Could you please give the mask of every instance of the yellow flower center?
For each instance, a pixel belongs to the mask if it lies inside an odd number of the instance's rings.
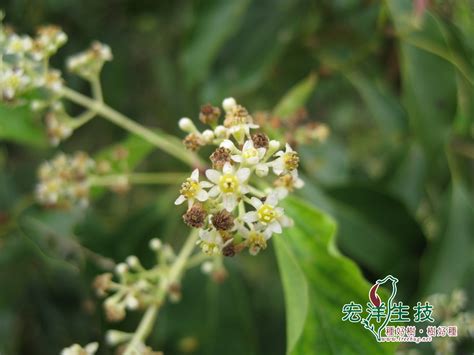
[[[265,249],[267,247],[267,243],[265,238],[262,233],[261,233],[253,231],[251,233],[250,231],[248,238],[248,242],[252,247],[256,247],[261,249]]]
[[[219,182],[219,186],[221,191],[225,193],[233,193],[237,192],[239,187],[239,183],[237,179],[234,175],[230,174],[225,174],[220,177]]]
[[[293,170],[297,169],[299,164],[299,158],[298,153],[293,151],[294,152],[288,152],[283,155],[283,161],[286,169],[290,171]]]
[[[181,194],[187,198],[192,198],[196,195],[200,188],[200,186],[198,182],[190,178],[189,178],[181,185],[180,194]]]
[[[267,204],[263,204],[258,210],[257,214],[259,219],[262,223],[268,223],[272,222],[275,218],[276,216],[276,212],[274,207]]]

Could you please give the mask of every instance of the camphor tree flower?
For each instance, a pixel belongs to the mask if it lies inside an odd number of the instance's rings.
[[[256,210],[248,212],[242,217],[243,221],[249,224],[251,224],[258,221],[258,225],[257,229],[262,229],[264,234],[270,234],[275,233],[280,234],[282,231],[282,227],[288,227],[292,225],[292,220],[288,217],[284,215],[284,209],[280,207],[277,207],[278,201],[277,193],[273,192],[267,196],[264,202],[255,197],[252,197],[249,202]]]
[[[183,183],[177,203],[182,203],[186,199],[185,192],[194,198],[199,190],[209,188],[206,199],[196,206],[191,203],[182,218],[188,226],[199,229],[198,244],[205,254],[232,256],[247,248],[252,255],[256,255],[267,247],[267,242],[273,235],[282,233],[283,229],[292,225],[292,220],[286,216],[282,207],[278,206],[279,200],[284,198],[291,192],[303,186],[303,182],[298,176],[297,170],[299,160],[298,153],[287,144],[285,151],[277,151],[280,146],[279,141],[272,141],[262,132],[251,134],[250,130],[259,127],[252,123],[251,117],[247,110],[232,98],[223,100],[223,109],[226,114],[223,125],[219,125],[218,114],[220,110],[207,107],[206,112],[213,113],[210,137],[204,145],[213,145],[217,147],[210,157],[212,168],[206,169],[204,175],[209,181],[210,185],[199,182],[198,171],[194,170],[192,178]],[[203,137],[208,130],[200,132],[188,117],[180,120],[180,128],[196,137]],[[273,181],[274,189],[261,188],[268,185],[267,181],[270,168],[276,176]]]
[[[238,200],[241,195],[249,192],[246,183],[250,175],[250,169],[246,168],[241,168],[236,171],[230,163],[225,163],[222,170],[222,173],[213,169],[206,170],[206,176],[214,185],[209,191],[209,196],[215,198],[221,198],[223,206],[227,211],[232,212],[237,205]]]
[[[191,207],[196,200],[203,202],[208,199],[208,192],[203,189],[212,187],[212,184],[206,181],[199,182],[199,170],[195,169],[190,176],[181,186],[180,192],[180,196],[176,199],[175,204],[178,205],[182,204],[186,199],[188,202],[188,206]]]

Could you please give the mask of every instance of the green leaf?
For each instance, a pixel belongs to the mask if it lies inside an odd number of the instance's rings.
[[[203,11],[196,15],[199,20],[188,45],[185,49],[182,58],[182,62],[189,85],[192,86],[206,78],[210,68],[219,50],[224,43],[234,32],[240,26],[242,15],[250,2],[249,0],[234,0],[236,1],[208,2],[208,6],[203,6]]]
[[[469,269],[473,267],[474,233],[474,209],[469,190],[459,181],[454,181],[449,193],[449,198],[447,204],[446,216],[442,230],[439,237],[434,243],[432,252],[429,257],[425,270],[426,277],[425,294],[442,293],[449,293],[454,289],[459,287],[472,285],[472,277],[469,273]]]
[[[412,0],[391,0],[387,2],[400,42],[400,55],[403,97],[413,131],[424,148],[431,156],[436,157],[442,148],[447,138],[451,124],[456,112],[456,96],[457,92],[455,70],[451,63],[441,58],[439,53],[435,54],[424,46],[419,46],[420,38],[423,43],[435,43],[438,47],[447,48],[445,39],[434,17],[430,15],[425,15],[423,25],[419,31],[414,25]]]
[[[373,275],[382,278],[390,274],[404,281],[399,287],[399,294],[402,298],[407,299],[416,293],[419,279],[420,260],[419,256],[424,252],[426,243],[422,229],[410,212],[401,202],[383,191],[370,186],[352,184],[335,188],[329,190],[328,195],[332,198],[334,214],[339,223],[338,244],[345,255],[349,256]]]
[[[34,120],[34,118],[31,112],[27,106],[12,107],[0,106],[0,140],[4,140],[35,147],[42,147],[46,146],[46,137],[43,129],[40,124]]]
[[[407,123],[407,118],[403,109],[395,97],[385,88],[374,83],[374,80],[369,79],[359,72],[351,72],[346,75],[351,84],[357,89],[372,115],[374,120],[385,134],[394,135],[400,135],[402,130],[406,129]]]
[[[299,108],[303,107],[316,86],[318,78],[315,73],[311,73],[308,77],[304,79],[291,88],[280,101],[274,109],[273,114],[279,117],[283,118],[287,118],[294,114]]]
[[[303,331],[308,311],[309,296],[306,278],[297,261],[283,238],[275,238],[276,254],[279,266],[283,287],[286,291],[285,300],[285,305],[287,312],[287,320],[286,324],[287,336],[287,353],[291,353],[295,347],[299,338]]]
[[[348,323],[341,320],[341,309],[343,305],[351,301],[362,304],[367,303],[367,295],[370,285],[363,277],[356,264],[339,253],[336,248],[334,238],[336,230],[336,224],[332,218],[305,202],[296,198],[288,198],[285,202],[285,209],[288,215],[294,219],[296,226],[287,230],[284,235],[280,236],[281,241],[274,244],[281,256],[291,253],[303,272],[307,280],[309,288],[309,311],[302,335],[291,353],[296,355],[301,354],[307,355],[316,354],[393,354],[396,344],[378,343],[369,331],[365,330],[361,324]],[[286,299],[295,298],[295,290],[288,289],[284,283],[284,290]],[[291,265],[294,273],[295,269],[291,262],[282,263],[280,256],[278,259],[281,270]],[[300,328],[300,323],[288,325]],[[296,322],[302,322],[301,317],[297,317]],[[295,321],[293,315],[288,321]],[[303,293],[304,298],[304,290],[298,290]],[[294,342],[294,338],[288,341]]]

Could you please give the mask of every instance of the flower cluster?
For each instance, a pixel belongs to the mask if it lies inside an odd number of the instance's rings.
[[[251,130],[258,128],[246,108],[236,103],[233,98],[224,99],[223,106],[225,114],[223,125],[219,125],[220,109],[209,105],[202,106],[199,119],[212,127],[200,132],[190,119],[184,118],[179,121],[180,128],[189,133],[184,142],[187,147],[194,150],[205,145],[213,145],[218,146],[209,158],[213,167],[203,172],[207,180],[201,181],[199,169],[194,170],[189,178],[182,183],[179,196],[174,203],[178,205],[187,202],[188,209],[183,216],[184,222],[191,227],[199,229],[199,244],[203,252],[211,255],[222,254],[226,256],[232,256],[246,248],[254,256],[267,247],[267,242],[273,235],[282,233],[282,228],[291,226],[292,220],[286,216],[280,202],[290,192],[303,186],[303,182],[298,176],[299,155],[287,143],[284,150],[279,150],[280,142],[269,139],[263,132],[251,134]],[[273,181],[273,188],[264,188],[271,177]]]
[[[61,88],[62,82],[60,72],[49,69],[47,64],[49,59],[67,40],[66,34],[59,28],[55,26],[46,26],[38,28],[35,36],[31,37],[27,35],[19,35],[4,27],[0,22],[0,60],[2,64],[0,68],[0,101],[10,102],[14,101],[31,90],[44,87],[53,91],[57,91]],[[3,19],[3,14],[0,13],[0,21]]]
[[[470,337],[470,338],[474,338],[474,314],[469,312],[464,311],[467,303],[467,294],[462,290],[454,290],[450,296],[445,294],[437,294],[430,297],[429,300],[433,307],[434,313],[433,315],[435,319],[441,321],[442,325],[451,326],[457,326],[458,336],[454,338],[450,337],[438,337],[433,339],[433,346],[438,354],[448,354],[455,353],[456,349],[456,343]]]
[[[126,174],[127,168],[126,163],[127,151],[120,147],[118,147],[112,152],[111,157],[102,158],[97,161],[93,159],[85,152],[77,152],[73,155],[67,155],[63,153],[59,153],[52,159],[41,164],[38,170],[38,175],[39,181],[36,187],[36,197],[39,203],[48,206],[69,207],[75,205],[82,207],[88,206],[90,191],[93,186],[104,186],[109,188],[118,193],[127,191],[129,186],[128,178]]]
[[[69,71],[78,75],[87,80],[94,80],[99,74],[103,66],[106,61],[111,61],[113,57],[109,46],[99,42],[95,41],[88,50],[82,52],[70,57],[67,62],[67,67]]]
[[[67,40],[66,34],[57,26],[45,26],[38,28],[34,37],[27,35],[21,35],[2,25],[3,15],[0,11],[0,102],[13,103],[17,104],[28,103],[33,111],[45,112],[45,124],[51,145],[57,145],[63,140],[69,137],[75,129],[96,115],[91,111],[74,119],[68,115],[62,103],[65,87],[61,72],[50,67],[50,59]],[[109,46],[96,41],[85,51],[70,57],[67,62],[67,67],[69,71],[92,83],[97,87],[100,73],[105,62],[112,60],[112,53]]]
[[[39,202],[46,205],[64,205],[68,206],[77,203],[85,207],[88,203],[89,189],[88,178],[95,166],[95,162],[86,153],[78,152],[74,156],[70,156],[60,153],[50,161],[43,162],[38,171],[39,182],[36,188],[36,196]]]
[[[137,257],[133,255],[126,258],[126,262],[118,264],[115,269],[115,274],[117,281],[114,281],[114,275],[111,273],[105,273],[96,277],[93,285],[99,297],[103,297],[108,296],[104,302],[104,308],[108,320],[115,322],[122,320],[126,314],[126,310],[139,310],[157,302],[157,296],[162,289],[167,291],[171,301],[177,301],[181,298],[180,284],[168,284],[167,276],[170,264],[175,260],[176,256],[171,246],[164,244],[158,239],[152,239],[149,244],[150,249],[156,253],[157,262],[155,266],[150,269],[145,269]]]

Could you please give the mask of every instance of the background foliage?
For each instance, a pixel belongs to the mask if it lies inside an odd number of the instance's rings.
[[[8,22],[24,33],[45,22],[61,25],[71,39],[55,60],[59,66],[67,56],[85,48],[95,38],[111,45],[116,59],[105,68],[103,78],[106,102],[146,125],[159,127],[177,135],[177,118],[184,116],[196,117],[201,103],[218,104],[224,97],[234,96],[252,111],[264,109],[286,117],[305,104],[311,119],[326,122],[333,132],[326,144],[300,146],[306,186],[301,194],[307,202],[291,200],[287,207],[299,226],[275,241],[277,254],[269,249],[257,258],[242,256],[228,260],[230,278],[218,286],[196,271],[186,277],[182,303],[166,307],[150,343],[170,354],[284,354],[284,348],[299,354],[393,353],[393,348],[379,348],[360,328],[345,328],[339,320],[342,303],[365,299],[369,283],[390,273],[400,278],[400,299],[410,303],[435,292],[447,293],[458,287],[466,289],[473,309],[474,233],[473,187],[474,129],[474,4],[467,0],[425,1],[392,0],[382,1],[358,0],[317,1],[295,0],[175,1],[7,0],[2,3]],[[130,254],[152,261],[146,242],[155,235],[179,246],[186,232],[177,213],[171,208],[177,188],[137,187],[123,197],[105,192],[85,211],[44,210],[32,202],[36,166],[55,152],[47,146],[40,119],[24,109],[0,107],[0,352],[4,354],[51,354],[72,343],[102,339],[107,326],[90,285],[93,275]],[[98,118],[80,130],[59,149],[69,152],[82,148],[94,155],[122,138],[131,149],[131,161],[141,171],[186,171],[186,167],[160,152],[151,153],[148,146]],[[285,338],[285,301],[289,306],[288,342]],[[131,331],[139,315],[119,325]],[[74,86],[87,90],[85,84],[72,78]],[[279,266],[286,291],[286,301],[280,280]],[[473,344],[460,344],[466,353]]]

